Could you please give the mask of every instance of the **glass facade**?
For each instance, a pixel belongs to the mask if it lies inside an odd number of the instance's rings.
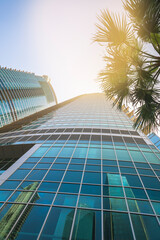
[[[145,135],[132,129],[132,121],[123,113],[118,111],[107,102],[103,94],[90,94],[82,96],[70,103],[56,110],[17,130],[8,133],[0,134],[0,141],[1,147],[8,145],[12,147],[32,143],[33,147],[0,176],[0,239],[46,239],[95,240],[159,240],[160,230],[160,152],[148,139]]]
[[[15,70],[3,68],[0,67],[0,127],[4,127],[3,126],[18,120],[39,111],[56,104],[56,97],[54,92],[51,86],[48,81],[48,76],[37,76],[32,73],[23,72]]]
[[[160,137],[159,137],[154,133],[150,133],[152,134],[149,134],[148,138],[153,142],[156,147],[160,149]]]

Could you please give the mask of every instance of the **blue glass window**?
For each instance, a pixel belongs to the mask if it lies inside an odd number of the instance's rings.
[[[131,160],[129,155],[127,151],[125,150],[117,150],[116,148],[116,152],[118,160],[121,160],[126,161],[124,160],[129,161]]]
[[[29,180],[42,180],[42,179],[47,171],[48,170],[33,170],[28,176],[26,179]]]
[[[41,163],[37,164],[38,165],[34,168],[37,169],[37,168],[40,169],[48,169],[49,168],[51,164],[47,163]]]
[[[78,207],[85,208],[94,208],[98,209],[96,208],[101,208],[101,198],[96,196],[97,197],[89,196],[83,196],[81,195],[79,199]]]
[[[130,198],[134,198],[147,199],[147,197],[145,191],[143,189],[133,188],[125,188],[126,197]]]
[[[64,169],[65,170],[67,166],[68,165],[64,163],[58,164],[59,163],[54,163],[52,167],[50,168],[53,169]]]
[[[43,206],[36,206],[28,205],[26,208],[24,213],[28,213],[28,215],[20,230],[20,231],[18,234],[17,239],[30,239],[30,236],[34,236],[34,240],[35,239],[37,238],[43,223],[49,209],[49,207]],[[22,216],[17,224],[21,224],[22,218],[23,220],[23,214]],[[18,205],[19,211],[22,211],[20,207],[22,205]],[[38,222],[37,220],[38,218]],[[18,209],[17,210],[18,212]]]
[[[158,200],[159,202],[160,198],[160,191],[152,190],[147,190],[147,192],[149,196],[150,199],[153,200]]]
[[[41,147],[35,151],[32,155],[32,157],[42,157],[46,152],[49,148],[47,147]]]
[[[5,181],[0,187],[0,189],[15,189],[20,183],[20,181]]]
[[[62,208],[54,207],[52,208],[46,223],[42,232],[41,239],[69,239],[70,232],[72,224],[73,217],[74,213],[74,209],[68,208]]]
[[[67,182],[80,182],[81,180],[82,172],[80,171],[67,171],[64,177],[64,180],[62,181]]]
[[[150,169],[139,169],[138,167],[138,171],[141,176],[141,174],[144,175],[150,175],[154,176],[155,175],[153,171]]]
[[[42,163],[50,163],[54,162],[55,158],[48,158],[44,157],[39,161]]]
[[[85,160],[86,159],[82,159],[78,158],[80,159],[76,158],[76,160],[74,157],[72,160],[71,158],[71,163],[74,164],[75,163],[80,164],[84,164]]]
[[[35,165],[35,163],[25,163],[21,165],[20,168],[27,168],[32,169]]]
[[[68,158],[66,157],[71,157],[71,156],[73,152],[74,148],[70,147],[64,147],[61,152],[60,151],[59,157],[65,157]]]
[[[157,215],[160,215],[160,202],[152,202],[152,204],[154,208]]]
[[[128,204],[130,211],[135,212],[144,213],[148,213],[153,214],[153,211],[149,202],[147,201],[132,200],[128,200]]]
[[[67,163],[71,160],[68,158],[57,158],[55,161],[55,163]]]
[[[52,192],[57,191],[59,184],[60,183],[50,182],[42,182],[42,183],[39,188],[38,190]]]
[[[101,171],[101,166],[99,165],[86,165],[86,166],[85,170],[88,171]]]
[[[72,207],[76,206],[77,199],[77,195],[65,194],[58,194],[54,203],[54,205],[58,205],[69,206],[74,206]]]
[[[124,197],[124,195],[122,187],[118,187],[104,186],[103,189],[103,195],[111,196],[120,197]]]
[[[151,188],[160,189],[160,183],[157,178],[151,177],[149,177],[141,176],[141,178],[143,182],[145,187],[147,188]]]
[[[70,164],[68,168],[70,170],[83,170],[84,166],[85,165],[77,164]]]
[[[41,159],[39,158],[34,157],[36,158],[34,158],[30,157],[32,158],[28,158],[25,162],[26,163],[30,162],[31,163],[36,163]]]
[[[110,185],[121,186],[122,185],[120,175],[118,174],[107,173],[103,173],[103,184]]]
[[[132,173],[136,174],[136,170],[133,168],[127,167],[129,168],[125,167],[120,167],[121,173]]]
[[[112,160],[116,160],[115,154],[113,149],[102,149],[102,158],[105,159]]]
[[[131,217],[135,233],[136,237],[136,239],[141,239],[146,240],[151,239],[158,240],[160,235],[160,228],[158,223],[155,217],[149,216],[139,215],[131,214]]]
[[[101,186],[95,185],[91,185],[83,184],[81,190],[81,194],[90,194],[97,195],[101,195]]]
[[[66,183],[62,183],[59,191],[60,192],[74,193],[78,193],[79,191],[79,186],[81,185],[77,184]]]
[[[64,171],[60,170],[55,171],[57,170],[50,170],[45,178],[45,181],[61,181],[62,177],[64,173]]]
[[[133,163],[128,161],[119,161],[120,168],[122,166],[124,166],[133,167]]]
[[[95,148],[90,148],[88,154],[88,158],[97,159],[101,159],[101,149]]]
[[[127,211],[125,200],[125,199],[112,198],[108,198],[104,197],[103,200],[103,208],[105,209],[116,210],[123,211]]]
[[[23,170],[25,169],[21,170],[23,169],[19,169],[15,171],[9,178],[10,179],[24,179],[26,176],[30,171],[31,170]]]
[[[2,191],[1,189],[0,194],[0,201],[6,201],[9,196],[11,195],[12,191]]]
[[[86,210],[79,209],[77,212],[75,222],[73,231],[72,240],[78,239],[82,240],[97,239],[101,239],[101,215],[100,211]],[[96,225],[95,223],[96,221]]]
[[[127,239],[128,240],[133,240],[132,232],[129,219],[128,214],[123,213],[105,212],[104,213],[104,239],[113,239],[113,235],[114,237],[114,239],[121,240]],[[112,218],[112,222],[111,220]],[[141,239],[143,239],[142,237]]]
[[[130,151],[130,153],[134,162],[146,162],[145,158],[144,157],[141,152],[137,150],[138,151]]]
[[[73,155],[73,158],[85,158],[87,153],[87,150],[89,149],[85,148],[76,148],[76,149]]]
[[[55,195],[56,194],[50,193],[40,192],[36,192],[35,195],[37,194],[37,201],[36,199],[35,203],[44,204],[51,204]]]
[[[129,186],[142,187],[142,185],[138,176],[134,175],[125,174],[125,176],[123,173],[122,177],[123,185],[125,186]]]
[[[84,174],[83,183],[88,183],[101,184],[101,173],[91,172],[85,172]]]
[[[61,147],[53,147],[46,153],[45,157],[56,157],[59,152],[61,149]]]
[[[103,172],[113,172],[118,173],[119,171],[118,172],[118,167],[114,166],[103,166]]]
[[[117,162],[115,161],[107,160],[103,160],[103,165],[107,165],[112,166],[110,165],[117,166]]]

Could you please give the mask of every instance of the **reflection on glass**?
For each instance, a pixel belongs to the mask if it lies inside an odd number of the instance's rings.
[[[44,228],[41,237],[41,239],[50,239],[48,240],[55,239],[59,239],[68,240],[69,238],[71,228],[73,217],[74,211],[73,209],[65,208],[53,207],[50,213]]]
[[[0,221],[0,235],[1,239],[5,239],[8,233],[9,233],[13,226],[16,221],[22,212],[23,212],[17,224],[17,225],[16,229],[18,230],[12,232],[10,239],[15,239],[16,236],[25,221],[26,218],[30,211],[31,211],[32,207],[31,205],[28,205],[24,212],[23,211],[26,205],[14,204],[13,204],[5,214]],[[18,202],[27,203],[32,196],[33,196],[32,202],[36,201],[39,197],[36,193],[33,197],[34,192],[27,191],[25,192],[21,192],[14,202]],[[32,190],[32,191],[36,189],[38,185],[38,182],[35,182],[31,184],[24,188],[24,190]]]
[[[128,214],[123,213],[105,212],[104,213],[104,239],[115,240],[132,240],[133,238],[131,229],[129,219]]]
[[[121,186],[122,185],[121,181],[120,176],[119,174],[105,173],[103,175],[103,183],[109,185]]]
[[[160,235],[160,228],[158,223],[155,217],[131,214],[132,221],[136,237],[137,240],[158,240]]]
[[[81,195],[79,199],[78,207],[85,208],[101,208],[101,198],[99,197],[87,196],[83,196]]]
[[[91,239],[92,240],[101,239],[101,215],[99,211],[87,210],[83,210],[79,209],[77,212],[75,222],[73,231],[72,240],[78,239],[81,240],[87,240]]]

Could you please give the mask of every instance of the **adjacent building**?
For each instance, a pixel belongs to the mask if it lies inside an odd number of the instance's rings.
[[[112,108],[112,103],[106,100],[104,94],[90,94],[80,96],[69,101],[55,106],[42,116],[19,125],[17,130],[0,133],[0,162],[2,167],[4,163],[11,167],[3,169],[0,179],[0,239],[36,239],[95,240],[159,240],[160,230],[160,152],[143,133],[135,131],[132,127],[132,122],[125,113]]]
[[[148,135],[148,137],[154,144],[159,150],[160,148],[160,137],[159,137],[154,133],[152,133]]]
[[[34,113],[54,105],[57,103],[56,96],[52,87],[49,80],[48,76],[37,76],[32,73],[24,72],[11,69],[3,68],[0,67],[0,127],[2,127]]]

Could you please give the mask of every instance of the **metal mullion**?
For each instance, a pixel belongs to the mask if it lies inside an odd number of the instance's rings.
[[[83,181],[83,179],[85,171],[86,164],[88,155],[89,149],[91,138],[92,135],[90,133],[90,138],[88,143],[88,147],[85,160],[84,165],[84,166],[81,179],[79,190],[77,198],[77,202],[75,208],[75,210],[72,223],[70,234],[69,240],[73,239],[72,238],[73,230],[75,222],[77,211],[79,201],[81,189]]]
[[[40,161],[51,148],[54,144],[57,140],[58,142],[58,138],[57,138],[47,151],[46,151],[40,159],[36,164],[26,176],[22,181],[13,192],[9,198],[7,199],[5,203],[6,203],[8,199],[10,199],[15,192],[21,184],[22,183],[25,181],[28,176],[35,168]],[[18,222],[23,213],[29,204],[32,199],[34,195],[33,193],[33,196],[30,198],[25,207],[14,224],[12,228],[8,234],[6,238],[7,240],[9,236],[14,228]],[[54,163],[57,157],[56,157],[52,164],[51,165],[49,169],[48,167],[48,170],[40,182],[38,186],[34,191],[35,192],[36,192],[41,183],[47,174]],[[58,155],[59,155],[63,148],[61,148],[61,150]],[[59,137],[60,139],[61,134]]]
[[[101,132],[101,236],[102,240],[104,239],[104,225],[103,210],[103,164],[102,149],[102,129]]]
[[[112,135],[111,134],[112,143],[113,141],[113,146],[116,158],[118,168],[119,172],[119,174],[121,181],[123,192],[124,196],[127,209],[129,219],[132,232],[132,233],[134,240],[136,240],[136,238],[133,225],[130,213],[128,204],[125,191],[123,183],[120,169],[119,162],[117,155],[115,146]]]
[[[160,221],[155,211],[151,201],[147,192],[146,189],[145,185],[144,185],[139,173],[135,164],[129,151],[128,151],[129,155],[130,155],[131,159],[136,171],[141,183],[146,194],[149,202],[154,213],[157,220],[160,226]],[[139,150],[141,151],[138,145],[134,139],[133,139],[135,143],[138,147]],[[129,149],[128,148],[126,144],[127,143],[125,143],[127,150]],[[147,164],[148,162],[146,158]],[[148,175],[147,177],[149,177]]]
[[[49,209],[45,219],[41,228],[39,234],[37,238],[37,240],[41,237],[42,232],[47,221],[48,217],[50,213],[56,198],[62,183],[66,173],[68,169],[68,167],[71,161],[77,146],[80,138],[81,136],[80,134],[78,141],[77,139],[77,143],[75,145],[74,150],[67,165],[66,170],[65,170],[62,178],[56,192],[52,202]],[[71,133],[66,141],[67,142],[71,136]],[[63,145],[63,147],[62,150],[64,147]]]

